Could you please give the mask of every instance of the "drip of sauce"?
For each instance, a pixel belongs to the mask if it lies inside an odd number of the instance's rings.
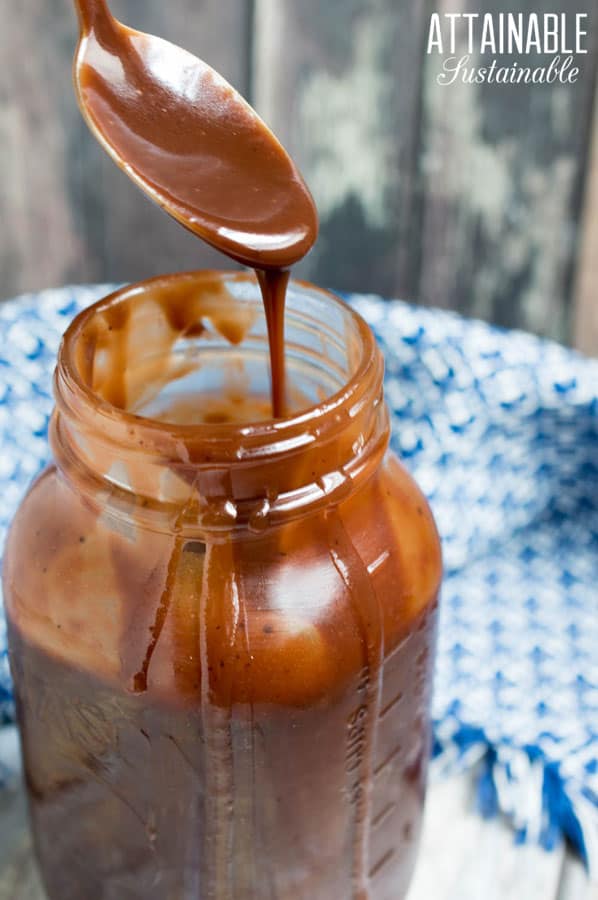
[[[351,482],[341,464],[341,436],[281,464],[299,484],[317,482],[320,468],[347,486],[344,509],[275,530],[266,528],[270,498],[265,496],[266,515],[253,517],[261,540],[186,540],[182,527],[199,495],[193,465],[177,472],[192,488],[172,528],[172,541],[164,554],[150,529],[130,544],[108,528],[98,572],[117,571],[116,587],[130,600],[118,656],[131,721],[143,721],[142,735],[164,775],[180,777],[181,759],[190,770],[172,793],[175,802],[201,793],[193,821],[202,837],[203,853],[198,872],[183,863],[172,822],[155,824],[162,810],[152,810],[145,831],[153,855],[158,837],[167,859],[181,860],[188,893],[221,899],[253,895],[258,880],[264,900],[297,896],[291,880],[299,875],[296,858],[314,861],[305,867],[303,896],[331,897],[335,892],[361,900],[389,894],[371,885],[397,848],[385,849],[385,830],[374,833],[373,822],[388,806],[382,778],[394,782],[407,767],[419,786],[422,766],[379,725],[386,709],[405,693],[414,707],[407,724],[424,708],[423,687],[412,688],[412,673],[399,655],[394,679],[384,673],[384,654],[419,617],[379,598],[407,594],[411,567],[399,559],[374,582],[365,558],[387,559],[388,535],[392,534],[390,490],[376,487],[393,479],[381,468],[351,505]],[[113,19],[104,0],[76,0],[82,29],[74,77],[81,110],[99,141],[131,179],[183,226],[236,261],[256,270],[267,320],[271,371],[271,413],[277,419],[296,406],[285,381],[284,308],[290,268],[312,248],[318,229],[315,205],[294,163],[249,105],[207,64],[160,39],[134,31]],[[164,384],[184,374],[185,358],[162,362],[178,337],[197,336],[211,328],[234,344],[242,341],[252,324],[208,275],[202,279],[201,297],[193,296],[185,277],[154,284],[152,306],[167,321],[162,340],[152,330],[152,355],[145,356],[143,303],[111,306],[95,319],[80,344],[79,367],[85,385],[111,405],[127,411],[145,410]],[[239,422],[265,418],[263,397],[235,404],[208,397],[197,401],[196,421]],[[310,797],[322,798],[324,872],[308,846],[300,846],[314,817]],[[147,806],[148,786],[143,770],[129,764],[125,740],[113,762],[127,761],[123,784]],[[410,828],[421,812],[421,799],[405,795],[393,821]],[[161,413],[163,421],[192,422],[188,398],[182,397]],[[304,575],[312,579],[314,599],[324,607],[320,618],[308,602],[303,622],[300,611]],[[231,473],[223,466],[214,482],[224,498],[234,495]],[[164,896],[169,888],[148,875],[145,897]],[[152,705],[161,691],[161,677],[174,693],[170,703]],[[146,592],[155,579],[161,583],[157,604],[146,603]],[[144,581],[136,580],[141,560],[155,563]],[[301,772],[287,771],[286,747],[300,764]],[[423,625],[419,642],[427,649],[433,625]],[[364,438],[363,426],[349,415],[356,442]],[[255,868],[265,857],[260,841],[271,855],[263,877]],[[243,478],[272,483],[253,468]],[[336,859],[351,861],[346,872],[337,871]],[[166,786],[156,785],[156,795],[172,796]],[[319,886],[314,896],[307,883],[313,876]],[[94,529],[79,528],[81,542]],[[414,591],[428,602],[430,591]],[[245,865],[233,865],[240,851]],[[436,556],[426,566],[436,571]],[[330,488],[322,476],[322,493]]]
[[[11,533],[4,578],[35,831],[49,897],[64,900],[74,883],[84,897],[105,892],[161,900],[165,895],[273,900],[377,900],[404,897],[417,843],[427,754],[427,714],[439,564],[437,540],[424,499],[391,457],[381,464],[388,428],[380,398],[382,363],[371,334],[363,332],[365,371],[348,382],[352,389],[337,411],[314,408],[296,428],[289,422],[272,425],[262,365],[264,346],[248,348],[247,361],[261,360],[257,378],[211,378],[215,370],[238,375],[235,346],[250,334],[256,313],[256,286],[251,277],[197,273],[160,278],[119,292],[81,315],[66,334],[57,375],[57,410],[50,432],[58,469],[49,469],[33,489]],[[307,486],[335,492],[304,517],[274,516],[277,498]],[[257,462],[236,450],[247,450],[261,428],[271,435],[312,439]],[[318,320],[299,305],[291,321],[307,316],[306,347]],[[289,393],[289,409],[299,413],[313,403]],[[333,333],[350,348],[358,333],[340,327]],[[216,349],[216,365],[204,367],[203,342]],[[161,423],[213,425],[184,431],[157,426]],[[191,378],[173,386],[188,364]],[[251,284],[252,303],[238,283]],[[155,500],[169,506],[156,516]],[[222,353],[222,337],[234,346]],[[302,347],[293,328],[293,347]]]
[[[262,271],[257,270],[258,278],[262,294],[268,330],[270,356],[273,412],[275,417],[282,417],[287,407],[287,393],[284,348],[284,314],[286,293],[290,273],[284,270]]]
[[[270,351],[272,417],[283,418],[287,409],[284,349],[284,307],[290,267],[305,255],[315,241],[318,228],[316,207],[294,163],[268,128],[229,84],[205,63],[161,39],[139,33],[116,22],[103,0],[77,0],[82,34],[76,58],[75,81],[80,107],[94,133],[122,169],[153,199],[186,228],[238,262],[256,269],[264,304]],[[224,708],[212,702],[210,676],[202,678],[202,718],[207,752],[206,817],[206,888],[211,897],[231,896],[230,867],[234,801],[232,778],[232,697],[225,699]],[[169,563],[165,588],[151,630],[151,640],[133,686],[138,694],[147,691],[149,668],[171,606],[183,545],[177,533]],[[215,565],[206,562],[207,580],[201,591],[199,637],[202,672],[210,672],[206,628],[224,586],[208,577]],[[231,559],[229,591],[218,606],[217,616],[226,616],[230,596],[237,596],[235,559]],[[123,409],[129,399],[121,388],[123,375],[113,374],[112,392]],[[235,547],[208,548],[206,560],[223,551],[235,556]]]
[[[285,415],[284,340],[284,305],[290,267],[305,255],[317,239],[318,223],[314,202],[298,170],[278,140],[241,96],[210,66],[185,51],[161,39],[126,28],[110,14],[104,0],[77,0],[82,35],[75,61],[75,83],[80,107],[93,132],[118,165],[154,200],[185,227],[233,259],[257,270],[264,300],[270,338],[273,417],[279,418]]]

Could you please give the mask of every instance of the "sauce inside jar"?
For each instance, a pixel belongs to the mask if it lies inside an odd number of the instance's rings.
[[[249,276],[199,274],[164,278],[125,290],[80,315],[66,335],[57,370],[57,408],[50,433],[56,462],[34,486],[13,524],[4,574],[13,666],[38,855],[50,899],[221,897],[328,900],[332,897],[402,898],[414,864],[422,811],[429,735],[428,712],[440,566],[437,534],[426,502],[403,468],[387,453],[388,419],[381,397],[382,360],[367,326],[337,300],[313,288],[290,286],[288,320],[291,415],[278,423],[269,419],[267,333],[258,286]],[[177,299],[186,292],[194,320],[174,315]],[[198,422],[187,421],[188,396],[195,397]],[[114,377],[116,359],[126,359],[126,379]]]
[[[257,278],[205,272],[166,277],[124,289],[81,314],[69,329],[59,354],[51,438],[55,462],[34,484],[12,526],[4,572],[11,656],[37,852],[49,900],[367,900],[398,900],[405,895],[414,862],[422,811],[429,737],[429,699],[441,565],[437,533],[424,497],[387,449],[389,428],[382,396],[382,357],[366,324],[337,299],[308,285],[291,285],[284,333],[288,267],[309,249],[318,231],[314,205],[298,173],[276,140],[257,127],[251,111],[227,105],[227,87],[191,62],[196,78],[155,87],[161,63],[149,67],[143,37],[115,24],[96,0],[81,43],[87,57],[78,85],[94,127],[185,226],[257,270]],[[291,237],[264,252],[258,229]],[[205,119],[206,105],[219,113]]]

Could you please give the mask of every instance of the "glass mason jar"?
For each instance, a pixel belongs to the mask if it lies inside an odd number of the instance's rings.
[[[50,435],[54,461],[31,487],[12,525],[3,572],[14,680],[35,845],[50,900],[398,900],[405,895],[414,864],[422,815],[429,744],[429,707],[441,566],[438,536],[429,508],[416,485],[388,449],[389,421],[382,394],[383,361],[368,326],[338,299],[306,284],[291,284],[286,317],[291,414],[283,420],[269,421],[268,343],[259,289],[252,275],[208,272],[162,277],[118,291],[80,314],[68,329],[59,353]]]

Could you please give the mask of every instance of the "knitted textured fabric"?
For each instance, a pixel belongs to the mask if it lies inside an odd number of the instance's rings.
[[[598,872],[598,416],[598,364],[564,348],[523,333],[505,331],[452,314],[356,294],[347,298],[372,326],[384,351],[387,365],[386,398],[393,417],[393,445],[430,500],[443,539],[445,575],[434,706],[436,764],[453,770],[477,765],[480,812],[508,814],[521,840],[538,839],[550,847],[565,833]],[[27,485],[49,458],[45,429],[52,404],[51,378],[60,337],[73,314],[108,290],[99,287],[55,289],[0,305],[0,542]],[[0,719],[8,724],[13,716],[4,624],[0,616]]]

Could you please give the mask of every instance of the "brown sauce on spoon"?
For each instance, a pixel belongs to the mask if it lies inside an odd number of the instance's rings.
[[[233,88],[207,64],[168,42],[127,28],[112,17],[102,0],[78,0],[82,33],[75,69],[75,78],[81,110],[102,144],[134,181],[182,225],[236,261],[256,269],[262,289],[270,337],[273,415],[277,419],[285,414],[284,343],[284,307],[289,268],[307,253],[317,237],[318,223],[315,204],[297,168],[274,135]]]
[[[261,312],[253,277],[197,273],[167,276],[125,289],[79,315],[67,332],[59,357],[51,438],[55,461],[34,485],[13,524],[3,574],[17,699],[38,858],[50,900],[380,900],[405,897],[421,820],[428,737],[428,706],[440,563],[436,531],[422,495],[391,455],[385,456],[389,424],[382,396],[382,357],[366,324],[331,297],[304,285],[288,302],[289,359],[298,375],[287,392],[284,375],[284,306],[290,268],[316,240],[317,216],[311,197],[288,155],[247,104],[208,66],[171,44],[122,26],[108,12],[103,0],[78,0],[83,35],[77,56],[76,81],[82,109],[95,134],[122,169],[183,226],[258,273],[268,325],[272,388],[270,401],[263,366],[264,330],[251,331]],[[231,345],[222,368],[231,379],[181,382],[204,366],[206,346],[219,348],[222,338]],[[250,367],[259,356],[259,378],[234,381],[234,359]],[[251,285],[251,303],[239,300],[241,282]]]

